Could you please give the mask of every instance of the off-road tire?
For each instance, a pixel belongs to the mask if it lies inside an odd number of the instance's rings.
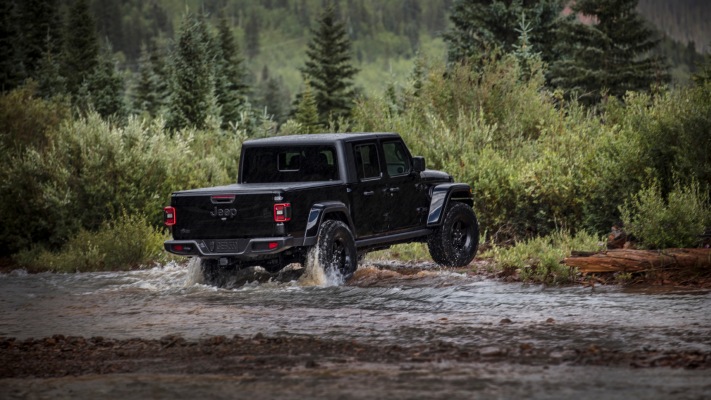
[[[452,202],[447,208],[442,224],[428,238],[428,246],[430,254],[434,261],[440,265],[452,267],[462,267],[467,265],[472,261],[476,254],[478,247],[479,232],[477,220],[472,208],[466,204],[458,202]]]
[[[357,255],[354,238],[352,232],[346,224],[337,220],[327,220],[322,223],[318,234],[317,243],[310,249],[308,259],[316,261],[325,272],[336,268],[342,275],[345,279],[350,278],[357,268]]]

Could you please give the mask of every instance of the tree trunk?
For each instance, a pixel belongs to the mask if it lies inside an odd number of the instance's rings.
[[[574,252],[573,256],[564,259],[564,263],[571,267],[577,267],[583,273],[620,272],[638,272],[648,270],[668,268],[672,267],[679,268],[687,268],[702,267],[711,268],[711,249],[705,248],[674,249],[648,250],[616,249],[592,255],[585,253],[578,255]]]

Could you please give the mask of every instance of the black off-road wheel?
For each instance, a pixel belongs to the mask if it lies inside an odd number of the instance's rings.
[[[434,261],[441,265],[451,267],[463,267],[469,264],[475,256],[478,248],[479,232],[477,220],[472,208],[463,203],[457,202],[453,202],[448,207],[442,225],[428,237],[428,246],[430,254]]]
[[[345,223],[335,220],[327,220],[321,225],[316,243],[309,251],[308,260],[312,260],[318,264],[325,272],[338,270],[344,279],[350,278],[357,268],[357,255],[354,238],[349,228]]]

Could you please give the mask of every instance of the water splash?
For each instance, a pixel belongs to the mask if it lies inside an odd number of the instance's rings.
[[[320,252],[316,246],[313,251],[310,251],[305,262],[303,275],[299,278],[298,283],[301,286],[308,286],[327,287],[340,286],[344,284],[345,279],[341,272],[337,268],[325,266],[320,261]]]
[[[194,257],[189,260],[187,267],[188,271],[185,282],[184,286],[187,287],[192,286],[198,284],[204,284],[204,277],[202,273],[202,269],[199,257]]]

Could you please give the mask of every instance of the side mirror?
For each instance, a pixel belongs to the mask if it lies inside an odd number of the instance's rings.
[[[417,156],[412,158],[413,171],[417,173],[419,173],[425,170],[426,166],[424,157],[420,156]]]

